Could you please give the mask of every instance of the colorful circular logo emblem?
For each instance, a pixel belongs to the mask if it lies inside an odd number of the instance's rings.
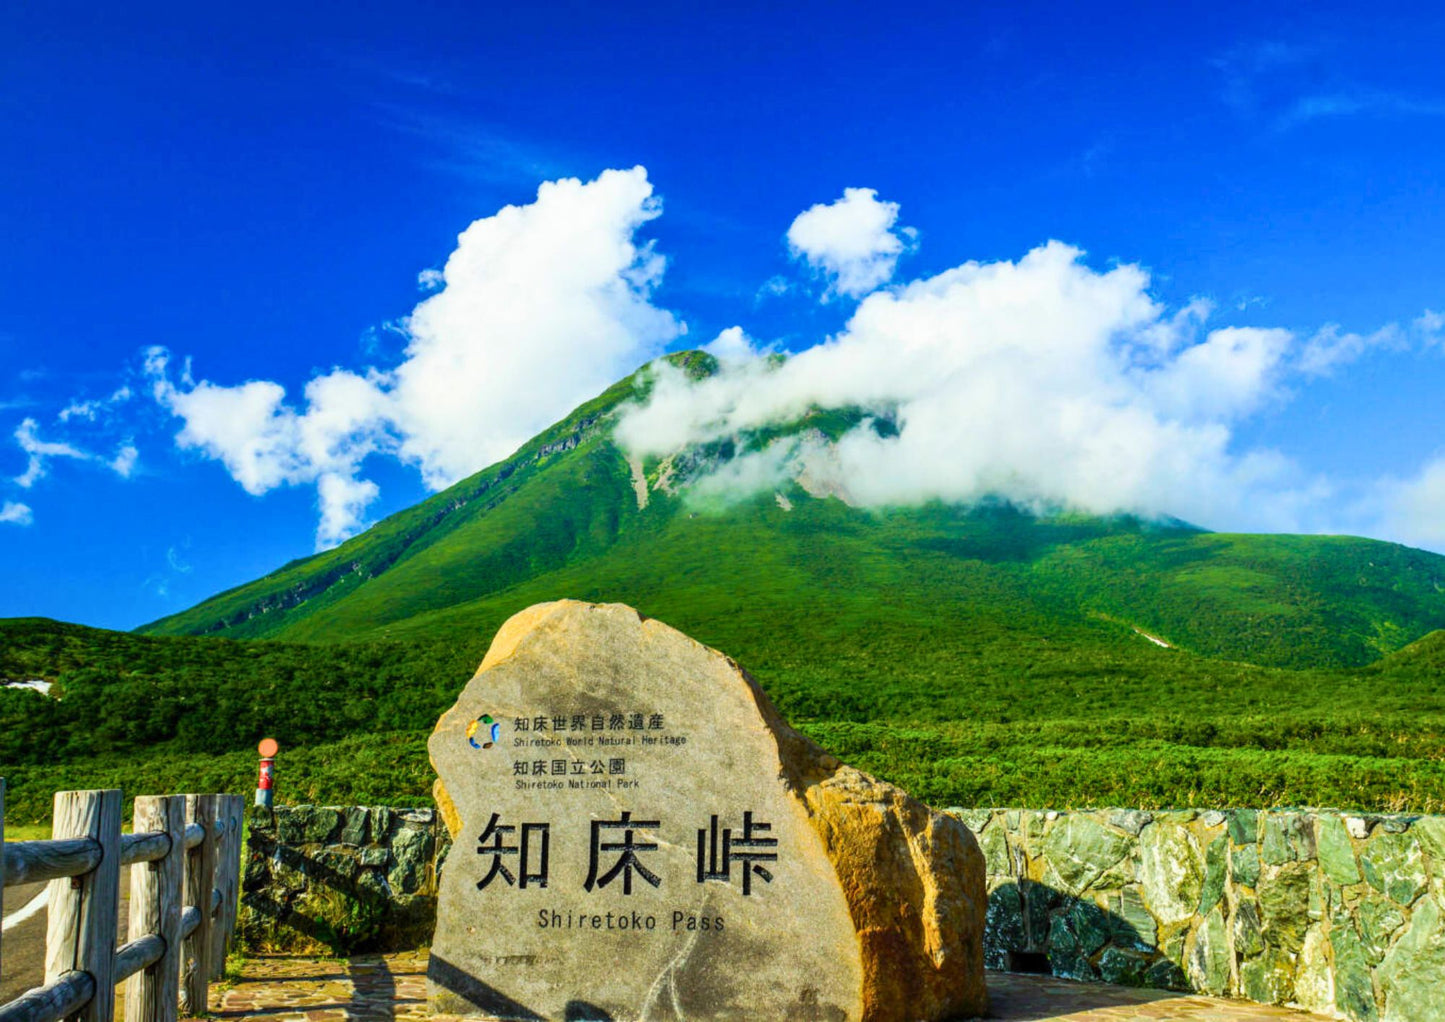
[[[500,725],[494,721],[493,717],[487,714],[482,714],[467,726],[466,735],[469,743],[473,748],[480,749],[490,748],[498,741],[500,732]],[[478,741],[479,735],[483,741]]]

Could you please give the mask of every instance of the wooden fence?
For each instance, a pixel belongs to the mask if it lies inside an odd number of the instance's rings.
[[[0,887],[49,880],[44,984],[0,1007],[0,1022],[53,1022],[71,1018],[86,1022],[114,1022],[117,986],[126,980],[124,1022],[174,1022],[179,1011],[189,1015],[206,1014],[209,981],[221,977],[236,919],[244,799],[237,795],[142,796],[135,799],[132,834],[121,834],[122,792],[114,789],[56,793],[51,840],[5,843],[3,831],[4,781],[0,781]],[[128,943],[116,948],[122,866],[130,866]]]

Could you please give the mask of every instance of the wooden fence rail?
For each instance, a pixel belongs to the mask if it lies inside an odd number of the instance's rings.
[[[209,982],[221,977],[235,923],[239,880],[243,798],[231,795],[140,796],[134,801],[133,834],[121,835],[121,790],[59,792],[55,795],[52,840],[5,843],[3,827],[4,781],[0,778],[0,887],[49,881],[44,984],[0,1007],[0,1022],[114,1022],[117,985],[126,982],[124,1022],[175,1022],[180,1010],[190,1015],[206,1014]],[[129,866],[130,891],[127,944],[116,948],[121,870]]]

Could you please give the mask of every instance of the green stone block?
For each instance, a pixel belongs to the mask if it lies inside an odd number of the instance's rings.
[[[1281,820],[1272,814],[1265,817],[1261,847],[1261,860],[1268,865],[1279,865],[1288,861],[1294,856],[1285,838]]]
[[[1302,948],[1305,933],[1309,925],[1310,887],[1313,870],[1308,864],[1293,862],[1264,872],[1256,892],[1262,919],[1262,935],[1266,945],[1276,949],[1296,953]]]
[[[1200,989],[1215,995],[1223,995],[1229,987],[1231,958],[1222,907],[1217,906],[1208,915],[1198,929],[1189,965],[1189,974]]]
[[[1232,924],[1233,945],[1236,953],[1242,956],[1256,955],[1264,950],[1261,916],[1257,902],[1245,899],[1239,902],[1233,915]]]
[[[1033,949],[1041,949],[1046,946],[1051,925],[1050,918],[1051,911],[1059,899],[1059,895],[1047,885],[1025,880],[1019,882],[1019,892],[1024,905],[1025,929],[1029,947]]]
[[[1157,820],[1144,830],[1140,838],[1141,860],[1139,878],[1145,902],[1156,919],[1166,925],[1192,918],[1199,904],[1203,885],[1203,866],[1200,852],[1193,837],[1187,829]]]
[[[1117,809],[1110,812],[1108,819],[1109,824],[1134,836],[1138,836],[1144,827],[1154,820],[1153,814],[1146,811],[1136,810]]]
[[[360,856],[360,862],[363,867],[386,867],[389,857],[389,850],[380,846],[372,846],[362,849]]]
[[[1258,814],[1257,810],[1237,809],[1229,811],[1228,818],[1228,832],[1232,842],[1236,845],[1243,845],[1254,844],[1257,840],[1257,820]]]
[[[435,843],[431,830],[407,824],[399,828],[392,839],[391,852],[396,862],[388,874],[388,881],[399,894],[414,894],[420,891],[427,878]]]
[[[324,884],[341,887],[354,880],[360,871],[359,857],[349,851],[337,848],[323,848],[317,852],[306,869],[308,876]]]
[[[1130,947],[1140,950],[1153,950],[1157,940],[1157,923],[1147,910],[1137,887],[1131,886],[1110,895],[1110,906],[1113,944],[1123,947]]]
[[[1208,845],[1205,855],[1205,869],[1200,901],[1197,914],[1206,915],[1219,902],[1225,887],[1228,862],[1228,842],[1226,836],[1222,834]]]
[[[367,843],[368,838],[370,811],[362,807],[354,807],[347,810],[344,815],[344,821],[338,839],[341,844],[359,847]]]
[[[310,844],[326,844],[339,827],[341,815],[337,810],[324,807],[291,807],[277,810],[277,823],[278,843],[292,847]]]
[[[1080,981],[1089,981],[1097,979],[1097,975],[1063,914],[1053,917],[1049,932],[1046,950],[1053,976]]]
[[[1044,813],[1035,811],[1027,814],[1024,821],[1023,830],[1026,839],[1032,847],[1044,837],[1047,821]]]
[[[1389,1022],[1399,1019],[1430,1019],[1440,1017],[1442,979],[1445,975],[1445,933],[1442,929],[1442,914],[1431,897],[1423,900],[1413,914],[1408,928],[1385,957],[1376,973],[1384,1003],[1383,1017]]]
[[[1080,951],[1086,956],[1092,956],[1108,942],[1113,930],[1107,912],[1094,902],[1087,899],[1081,899],[1071,904],[1066,913],[1067,921],[1075,936]]]
[[[1377,964],[1383,959],[1395,935],[1406,922],[1406,916],[1387,899],[1374,896],[1363,898],[1355,910],[1355,918],[1362,948],[1371,964]]]
[[[1329,942],[1322,927],[1316,925],[1308,931],[1303,948],[1296,962],[1294,975],[1295,1003],[1311,1012],[1333,1014],[1334,1006],[1333,974],[1329,951]]]
[[[1338,1009],[1348,1018],[1357,1022],[1375,1022],[1379,1016],[1371,975],[1371,967],[1364,950],[1354,930],[1345,919],[1333,922],[1330,939],[1334,952],[1335,1003]]]
[[[977,835],[987,826],[993,815],[990,809],[966,808],[950,808],[947,812],[960,820],[973,832]]]
[[[999,826],[989,826],[979,838],[979,845],[985,857],[986,871],[988,875],[998,877],[1011,875],[1012,871],[1007,841],[1004,829]]]
[[[1322,815],[1316,821],[1316,840],[1320,865],[1326,875],[1336,883],[1343,885],[1358,883],[1361,879],[1352,844],[1342,819],[1335,815]]]
[[[1099,959],[1098,969],[1099,975],[1103,982],[1111,984],[1129,986],[1148,986],[1149,970],[1152,963],[1150,956],[1110,946]]]
[[[1360,865],[1366,881],[1373,887],[1401,905],[1408,906],[1422,893],[1428,882],[1423,855],[1418,841],[1412,833],[1396,834],[1379,829],[1365,844],[1360,855]]]
[[[356,882],[356,889],[363,899],[374,901],[383,901],[390,903],[394,900],[399,902],[406,899],[393,899],[393,893],[388,887],[382,874],[372,870],[364,870],[358,876]]]
[[[304,843],[304,834],[311,815],[310,807],[286,807],[275,810],[275,832],[277,844],[294,846]]]
[[[1251,1000],[1265,1004],[1282,1004],[1294,999],[1294,962],[1290,955],[1278,949],[1267,949],[1263,954],[1240,965],[1240,983],[1244,996]]]
[[[1003,969],[1007,964],[1007,954],[1011,951],[1024,951],[1029,947],[1023,913],[1023,901],[1017,884],[1006,882],[995,888],[989,895],[986,912],[984,937],[986,965],[990,968]]]
[[[1133,839],[1128,835],[1107,827],[1086,814],[1068,814],[1055,822],[1035,847],[1046,861],[1046,873],[1063,892],[1076,896],[1082,894],[1125,857],[1133,845]]]
[[[1187,928],[1180,928],[1165,938],[1158,949],[1169,960],[1183,967],[1188,934]]]
[[[1425,852],[1434,862],[1436,874],[1445,872],[1445,816],[1429,816],[1417,820],[1411,830]]]
[[[1166,958],[1155,961],[1149,968],[1143,985],[1151,988],[1184,991],[1189,989],[1188,980],[1183,971],[1177,963]]]
[[[1230,871],[1233,882],[1249,887],[1257,886],[1260,870],[1260,864],[1257,844],[1247,844],[1241,847],[1232,848],[1230,854]]]
[[[1312,860],[1316,857],[1314,830],[1312,818],[1304,814],[1292,813],[1271,813],[1266,815],[1263,839],[1261,843],[1261,857],[1266,864],[1279,865],[1287,862]]]

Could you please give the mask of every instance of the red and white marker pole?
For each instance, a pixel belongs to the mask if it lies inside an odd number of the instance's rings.
[[[273,806],[274,786],[274,769],[275,757],[279,747],[277,741],[271,738],[264,738],[258,745],[260,760],[255,801],[256,806],[269,809]]]

